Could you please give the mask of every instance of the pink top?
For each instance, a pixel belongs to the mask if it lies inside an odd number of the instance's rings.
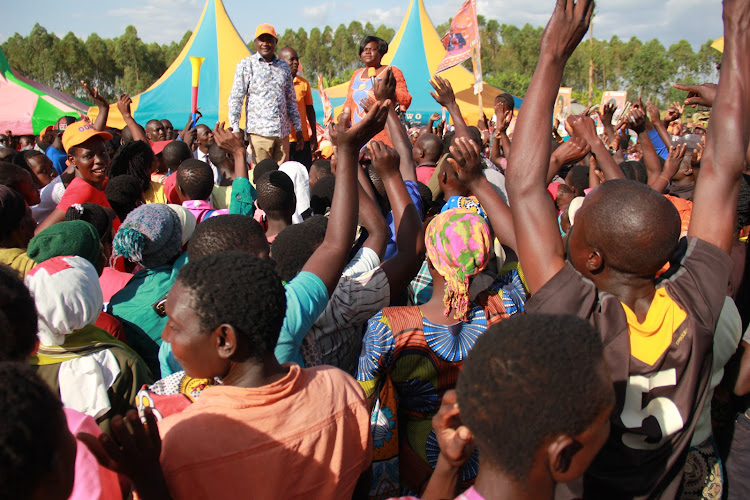
[[[214,209],[214,208],[209,201],[191,200],[182,202],[182,206],[190,211],[195,216],[197,223],[200,223],[202,220],[219,215],[229,214],[229,209]]]
[[[424,166],[420,166],[416,168],[417,181],[423,184],[428,185],[429,182],[436,168],[436,165],[426,165]]]
[[[105,500],[120,500],[123,496],[118,476],[116,473],[99,465],[95,457],[82,442],[77,440],[77,450],[75,464],[75,478],[74,487],[69,500],[90,500],[94,499]],[[69,430],[74,436],[81,431],[99,437],[101,431],[93,418],[77,411],[68,408],[64,408]]]
[[[467,490],[463,493],[453,500],[485,500],[483,496],[479,494],[473,486]],[[394,498],[388,500],[419,500],[419,497],[408,496],[404,497]]]
[[[108,303],[113,295],[125,287],[133,276],[132,274],[120,271],[117,270],[111,267],[105,267],[99,278],[100,285],[102,289],[104,305]]]

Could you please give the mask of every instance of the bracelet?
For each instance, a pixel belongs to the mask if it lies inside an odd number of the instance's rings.
[[[658,177],[663,179],[667,181],[668,183],[672,181],[671,180],[661,175],[658,176]]]

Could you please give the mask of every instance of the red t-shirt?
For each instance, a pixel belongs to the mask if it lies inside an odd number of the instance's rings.
[[[75,177],[67,187],[60,201],[57,206],[57,209],[66,212],[73,204],[94,203],[110,209],[112,208],[107,199],[104,190],[100,190],[92,186],[81,178]],[[121,222],[116,216],[113,222],[113,235],[119,229]]]

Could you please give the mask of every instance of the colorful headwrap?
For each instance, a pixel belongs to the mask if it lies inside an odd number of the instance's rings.
[[[459,208],[442,212],[431,221],[426,230],[425,241],[427,255],[435,269],[446,281],[444,294],[445,316],[448,317],[451,308],[455,309],[454,318],[462,321],[466,320],[470,300],[469,287],[469,279],[483,271],[489,260],[489,252],[491,245],[490,229],[485,219],[472,210]]]
[[[487,215],[476,197],[474,196],[465,197],[461,196],[452,196],[447,201],[441,210],[442,213],[452,209],[466,209],[479,215],[480,215],[487,220]]]

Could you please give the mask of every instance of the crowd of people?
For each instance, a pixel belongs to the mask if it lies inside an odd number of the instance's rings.
[[[558,0],[542,38],[538,65],[519,111],[509,93],[496,96],[494,118],[468,126],[449,82],[436,75],[432,80],[434,104],[449,111],[452,125],[433,113],[427,126],[404,123],[411,96],[399,68],[381,64],[389,44],[370,35],[359,44],[364,68],[353,74],[344,111],[319,137],[308,82],[298,73],[300,59],[292,46],[277,51],[274,26],[257,26],[256,53],[237,64],[226,126],[188,123],[180,130],[158,116],[142,125],[133,119],[127,94],[115,103],[127,127],[108,129],[109,102],[82,81],[100,111],[95,120],[72,118],[35,136],[1,135],[0,157],[0,376],[0,497],[12,499],[213,498],[634,499],[750,498],[750,281],[745,279],[750,213],[750,67],[750,0],[723,0],[725,46],[718,84],[674,85],[688,94],[665,112],[640,100],[615,120],[615,105],[588,110],[552,127],[553,107],[567,61],[587,31],[595,4],[590,0]],[[682,122],[683,106],[701,106],[701,116]]]

